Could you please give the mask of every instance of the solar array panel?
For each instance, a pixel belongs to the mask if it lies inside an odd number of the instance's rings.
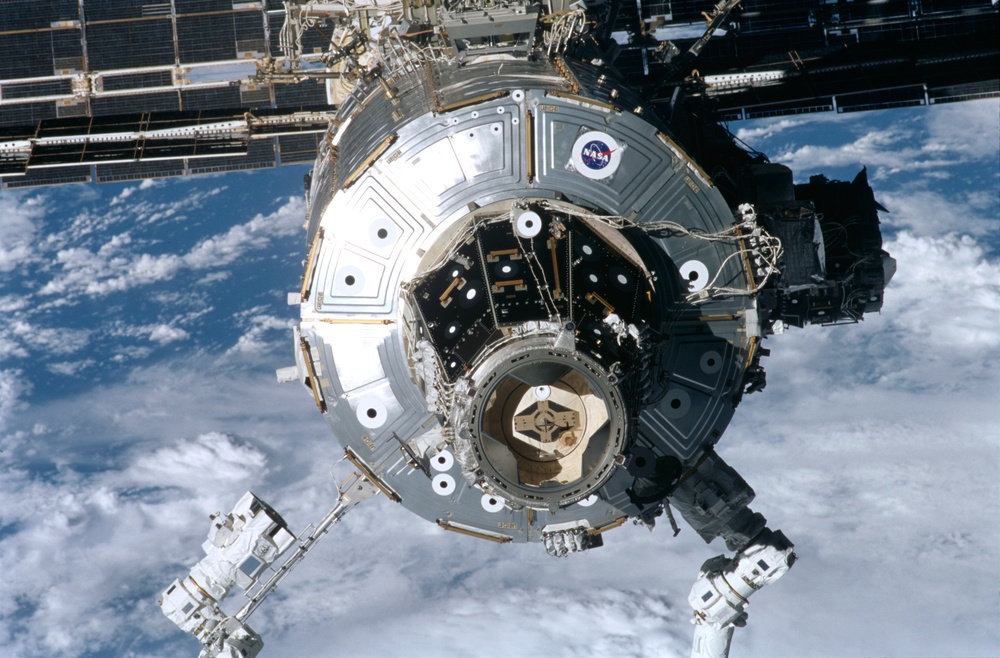
[[[279,56],[278,35],[285,17],[282,1],[199,0],[0,0],[0,127],[28,128],[46,120],[80,117],[205,110],[244,110],[316,108],[328,104],[323,84],[246,84],[245,80],[257,72],[253,61],[264,56]],[[310,162],[315,156],[316,137],[295,136],[257,140],[249,146],[249,156],[216,158],[203,162],[152,162],[98,165],[3,178],[4,188],[95,179],[103,181],[276,166],[278,162]],[[322,34],[306,33],[304,52],[321,52],[327,44]]]
[[[260,112],[330,109],[322,82],[311,78],[292,84],[256,81],[257,63],[263,56],[280,57],[279,38],[285,18],[284,0],[0,0],[0,140],[24,139],[81,118],[115,117],[123,126],[148,114],[193,117],[222,110],[235,118],[247,111]],[[990,0],[743,0],[699,54],[696,67],[705,80],[715,77],[720,84],[706,87],[722,119],[731,120],[827,111],[847,112],[1000,96],[1000,31],[997,6]],[[0,154],[0,173],[4,187],[95,179],[104,181],[257,168],[314,159],[317,136],[295,128],[292,135],[247,137],[238,151],[218,152],[219,144],[211,143],[210,160],[196,161],[183,153],[205,154],[205,140],[200,136],[173,152],[183,161],[166,163],[157,149],[137,149],[144,157],[139,163],[123,163],[120,158],[131,145],[101,155],[112,161],[100,161],[84,146],[79,160],[67,149],[66,170],[23,173],[48,152],[42,146],[29,156],[9,148]],[[622,45],[613,63],[631,85],[662,91],[661,82],[672,75],[671,63],[660,57],[659,41],[673,41],[683,53],[705,30],[705,13],[714,9],[716,0],[660,0],[607,3],[607,19],[599,29]],[[302,54],[306,59],[328,50],[327,29],[311,29],[302,34]],[[667,92],[651,103],[669,102]],[[629,37],[650,33],[656,40]]]

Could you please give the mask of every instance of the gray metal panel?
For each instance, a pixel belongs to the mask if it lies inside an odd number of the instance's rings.
[[[677,160],[660,144],[651,125],[627,113],[617,113],[593,104],[548,95],[532,97],[532,104],[538,107],[535,116],[537,152],[536,157],[538,183],[544,187],[557,189],[625,217],[640,209],[657,189],[667,181],[662,177],[664,169],[673,167],[671,161]],[[620,168],[611,177],[595,181],[580,175],[570,164],[575,142],[582,133],[602,130],[618,140],[622,152]]]

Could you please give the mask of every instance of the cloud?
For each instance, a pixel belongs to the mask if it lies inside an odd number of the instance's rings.
[[[77,361],[67,361],[52,363],[47,366],[48,370],[54,374],[73,377],[79,374],[83,371],[91,368],[97,365],[97,361],[90,359],[84,359]]]
[[[111,200],[109,205],[112,206],[118,205],[127,199],[139,189],[138,187],[127,187],[122,189],[120,193]]]
[[[116,236],[95,251],[84,247],[72,247],[59,250],[55,256],[59,272],[38,291],[43,296],[59,295],[66,297],[76,294],[103,296],[173,279],[182,271],[216,270],[231,265],[250,251],[266,249],[275,239],[293,234],[299,228],[304,211],[304,202],[298,197],[290,197],[275,211],[267,215],[258,214],[247,222],[232,227],[223,233],[203,239],[185,254],[128,253],[126,248],[132,241],[124,236]]]
[[[444,658],[475,655],[485,658],[507,656],[548,656],[569,658],[581,656],[613,656],[617,658],[672,658],[689,655],[689,637],[679,637],[677,619],[681,614],[667,595],[641,590],[628,590],[603,586],[588,588],[584,596],[573,583],[562,587],[523,585],[503,588],[486,587],[473,593],[463,589],[436,592],[431,596],[413,591],[408,598],[380,597],[381,616],[392,619],[393,634],[372,633],[369,624],[348,610],[336,637],[297,638],[277,637],[274,644],[286,651],[290,643],[297,655],[329,655],[330,641],[342,655],[374,657],[398,654],[400,637],[407,637],[408,656]],[[368,602],[362,606],[371,614],[379,614]]]
[[[68,465],[46,476],[7,466],[0,481],[0,495],[5,501],[0,526],[8,531],[0,544],[0,558],[6,566],[3,591],[0,595],[0,646],[6,656],[37,656],[128,655],[124,649],[138,640],[136,629],[164,623],[140,634],[147,639],[163,633],[170,626],[155,607],[156,593],[169,582],[162,570],[164,564],[179,565],[193,557],[198,545],[194,538],[208,529],[191,527],[191,519],[212,511],[212,496],[221,489],[238,490],[262,476],[265,460],[261,452],[220,433],[208,433],[190,440],[180,439],[149,453],[132,453],[123,469],[88,474]]]
[[[188,268],[199,270],[229,265],[241,256],[247,250],[264,248],[276,237],[293,235],[301,231],[301,225],[305,212],[305,204],[300,197],[291,197],[277,210],[267,215],[258,214],[248,222],[233,227],[223,234],[204,240],[184,256],[184,262]]]
[[[1000,223],[996,222],[1000,214],[1000,200],[994,195],[975,193],[949,193],[934,189],[923,189],[911,184],[894,189],[876,190],[876,197],[891,213],[882,215],[882,222],[896,229],[906,229],[920,235],[943,236],[950,234],[966,234],[981,238],[987,238],[1000,232]]]
[[[43,327],[24,319],[24,312],[14,312],[6,323],[0,326],[0,356],[22,358],[27,357],[32,351],[43,352],[50,355],[62,356],[77,353],[86,348],[91,342],[91,332],[86,329],[76,329],[64,327]]]
[[[292,328],[296,323],[290,319],[277,317],[272,315],[261,315],[253,314],[249,319],[250,328],[238,338],[237,342],[227,351],[227,355],[238,354],[250,355],[259,354],[270,348],[272,344],[265,341],[265,336],[275,331],[279,332],[282,339],[287,344]]]
[[[116,479],[132,486],[139,485],[146,486],[180,488],[202,495],[209,495],[220,486],[226,487],[230,483],[246,482],[262,476],[266,458],[261,452],[251,447],[238,444],[232,437],[216,432],[200,435],[192,440],[179,440],[171,445],[140,456]],[[204,476],[206,472],[212,473],[212,479],[206,480]]]
[[[929,137],[922,147],[925,152],[945,152],[959,154],[970,160],[996,162],[997,154],[997,141],[994,137],[1000,133],[1000,102],[996,99],[968,102],[950,103],[935,107],[926,117],[926,121]],[[994,176],[1000,175],[1000,171],[994,170]]]
[[[161,323],[156,323],[140,325],[128,325],[119,322],[107,331],[110,336],[123,337],[143,338],[160,345],[164,345],[189,338],[189,333],[182,328],[171,324]]]
[[[38,232],[38,222],[45,215],[46,207],[41,196],[29,196],[22,193],[12,193],[7,191],[0,198],[0,215],[3,219],[0,223],[0,273],[13,271],[36,259],[35,243]]]
[[[752,655],[771,656],[779,645],[787,655],[823,655],[835,651],[843,655],[991,655],[1000,644],[1000,634],[986,619],[959,606],[953,616],[942,614],[938,601],[985,600],[995,595],[982,566],[1000,561],[1000,530],[985,518],[976,502],[1000,498],[996,469],[1000,459],[1000,428],[987,410],[1000,405],[1000,376],[994,366],[1000,356],[1000,334],[994,329],[1000,306],[1000,259],[970,235],[920,235],[904,230],[885,245],[900,263],[881,314],[868,317],[859,326],[801,329],[767,340],[773,355],[764,361],[770,385],[762,394],[747,396],[718,450],[759,492],[754,505],[795,542],[801,560],[769,596],[767,607],[752,609],[749,626],[736,641]],[[873,619],[857,612],[858,607],[880,611]],[[920,585],[902,584],[919,572]],[[958,617],[968,632],[954,633]]]
[[[771,160],[791,166],[798,180],[805,180],[809,175],[838,168],[855,169],[868,165],[873,181],[900,179],[912,186],[915,180],[947,178],[971,163],[989,163],[991,175],[990,184],[996,185],[996,139],[969,139],[974,135],[996,135],[1000,130],[1000,103],[995,99],[984,100],[897,111],[892,126],[878,119],[884,112],[849,113],[845,114],[821,113],[807,117],[786,117],[750,122],[737,128],[736,135],[755,148],[768,154]]]
[[[24,407],[22,396],[30,390],[30,385],[23,377],[23,371],[15,369],[2,369],[0,373],[0,431],[6,426],[8,420],[14,412]]]
[[[811,172],[838,167],[855,167],[868,166],[874,170],[872,180],[883,179],[890,175],[905,172],[911,173],[926,170],[939,170],[963,163],[967,160],[961,154],[948,151],[926,151],[917,144],[917,136],[913,130],[906,128],[899,128],[892,130],[870,130],[847,144],[831,146],[809,144],[798,146],[792,145],[772,155],[771,160],[791,167],[797,173]]]
[[[159,324],[152,328],[150,332],[150,340],[159,344],[163,345],[178,341],[187,339],[189,336],[188,332],[178,327],[174,327],[164,324]]]

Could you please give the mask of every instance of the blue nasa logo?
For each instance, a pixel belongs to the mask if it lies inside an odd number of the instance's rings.
[[[590,169],[595,171],[603,169],[610,164],[611,160],[612,149],[604,142],[599,140],[591,140],[582,147],[581,154],[581,159],[584,165]]]

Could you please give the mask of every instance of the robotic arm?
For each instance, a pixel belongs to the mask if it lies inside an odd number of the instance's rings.
[[[748,599],[753,593],[783,576],[796,560],[793,545],[782,532],[768,529],[763,515],[751,511],[748,505],[754,498],[754,491],[737,472],[713,452],[708,452],[680,481],[668,499],[707,543],[721,536],[735,556],[720,555],[705,561],[689,596],[689,602],[694,611],[695,634],[691,658],[728,658],[734,628],[746,625]]]
[[[296,541],[295,535],[288,531],[286,523],[277,512],[250,492],[244,495],[232,511],[224,517],[218,514],[212,516],[213,523],[203,547],[206,555],[185,578],[176,580],[167,588],[159,602],[163,613],[180,628],[196,637],[203,646],[199,658],[255,658],[264,646],[263,640],[245,622],[265,597],[269,595],[315,544],[355,505],[377,494],[379,490],[365,477],[355,473],[340,490],[337,504],[313,530],[262,584],[264,574]],[[249,601],[234,615],[227,615],[220,607],[220,603],[229,593],[234,584],[246,591]]]
[[[734,628],[746,625],[748,599],[753,593],[784,575],[795,561],[796,555],[792,550],[793,546],[781,532],[764,529],[751,544],[731,558],[719,555],[705,562],[689,595],[689,602],[694,611],[695,633],[691,658],[728,658]]]

